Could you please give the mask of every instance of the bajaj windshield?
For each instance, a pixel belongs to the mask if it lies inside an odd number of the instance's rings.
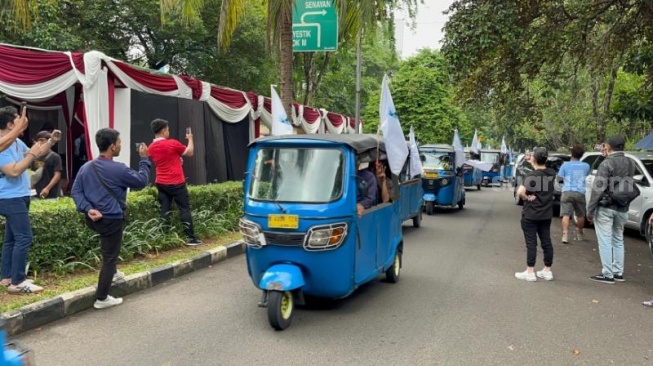
[[[344,155],[341,150],[330,149],[267,148],[258,150],[249,193],[251,199],[282,202],[323,203],[336,200],[341,196],[343,188],[344,164]]]
[[[451,170],[451,158],[449,154],[444,152],[428,152],[426,151],[421,153],[422,157],[422,164],[424,169]]]

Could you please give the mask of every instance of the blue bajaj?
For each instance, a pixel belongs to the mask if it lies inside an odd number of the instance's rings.
[[[492,168],[488,171],[482,173],[483,177],[482,181],[483,185],[488,186],[492,184],[497,184],[502,185],[504,178],[503,174],[506,161],[507,155],[503,153],[499,150],[481,150],[481,161],[493,164],[492,165]]]
[[[4,327],[6,321],[0,318],[0,344],[3,347],[0,351],[0,366],[24,366],[33,365],[33,352],[30,351],[19,346],[18,344],[6,341],[6,333]]]
[[[337,299],[348,296],[358,287],[384,273],[389,282],[398,282],[403,246],[401,223],[399,190],[393,190],[396,195],[391,202],[373,204],[359,214],[357,210],[357,195],[370,193],[369,179],[359,179],[366,174],[357,170],[374,164],[377,150],[380,161],[385,159],[384,144],[375,135],[296,135],[262,138],[251,143],[245,183],[244,216],[240,222],[240,230],[247,245],[246,254],[248,272],[255,286],[263,291],[259,306],[266,307],[270,325],[277,330],[283,330],[291,324],[295,306],[305,303],[305,295],[324,298]],[[396,175],[391,177],[396,188],[399,184]],[[377,184],[375,177],[371,184]]]
[[[466,164],[462,166],[463,174],[464,187],[476,187],[478,191],[481,189],[482,179],[483,179],[482,172],[479,168]],[[472,153],[469,149],[465,149],[465,160],[472,160]]]
[[[423,198],[426,212],[429,216],[434,213],[434,207],[456,207],[463,209],[465,202],[465,195],[462,169],[455,169],[455,151],[451,145],[424,145],[419,147],[419,151],[423,166],[422,183],[424,194]]]

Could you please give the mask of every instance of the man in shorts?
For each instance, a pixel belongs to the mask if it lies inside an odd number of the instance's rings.
[[[562,228],[562,243],[569,244],[568,236],[570,217],[575,214],[576,218],[577,232],[576,240],[583,241],[584,237],[583,229],[585,224],[586,209],[585,188],[586,178],[590,171],[590,167],[587,163],[579,161],[585,151],[581,145],[575,144],[571,150],[571,161],[563,163],[558,173],[559,178],[564,179],[561,198]]]

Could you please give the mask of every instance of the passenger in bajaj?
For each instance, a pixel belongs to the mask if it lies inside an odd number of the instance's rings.
[[[364,211],[376,204],[377,188],[377,182],[374,174],[368,169],[369,165],[369,162],[358,162],[357,179],[357,211],[358,217],[361,217]]]

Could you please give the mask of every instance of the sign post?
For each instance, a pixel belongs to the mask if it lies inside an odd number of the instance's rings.
[[[294,0],[292,23],[293,37],[293,52],[302,52],[333,51],[337,50],[338,38],[338,27],[337,14],[335,0]]]

